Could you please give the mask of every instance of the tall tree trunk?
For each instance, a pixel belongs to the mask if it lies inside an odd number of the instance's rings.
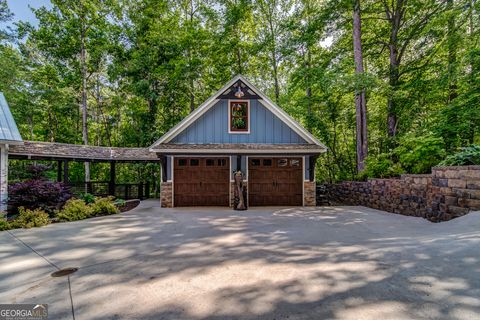
[[[278,76],[278,64],[277,55],[276,40],[275,38],[276,34],[275,30],[273,26],[273,12],[269,12],[269,25],[271,41],[271,54],[272,64],[274,83],[275,101],[279,106],[279,100],[280,92]]]
[[[191,74],[190,79],[190,112],[193,112],[195,108],[195,104],[194,87],[194,81],[192,76]]]
[[[276,57],[276,51],[274,48],[272,51],[273,71],[274,81],[275,101],[277,105],[280,105],[280,99],[279,101],[280,92],[278,76],[278,67]]]
[[[80,37],[81,37],[80,59],[81,73],[82,80],[81,93],[81,99],[82,121],[82,136],[84,145],[88,145],[88,127],[87,123],[88,119],[87,98],[87,81],[86,48],[86,31],[85,24],[82,22]],[[90,182],[90,165],[89,161],[84,163],[85,173],[85,182]]]
[[[451,103],[458,95],[457,91],[456,72],[457,50],[457,43],[455,21],[455,16],[453,11],[453,0],[447,0],[448,10],[449,8],[448,29],[448,87],[448,102]]]
[[[312,93],[310,77],[311,57],[309,48],[307,47],[305,66],[306,71],[305,74],[306,89],[307,109],[307,129],[311,134],[313,127],[313,121],[312,106],[311,99]]]
[[[475,26],[474,22],[475,4],[476,0],[470,0],[469,19],[469,50],[475,50],[476,45],[475,36]],[[478,86],[476,79],[476,75],[478,74],[477,66],[474,55],[470,53],[469,63],[470,67],[469,79],[468,83],[474,88]],[[475,140],[475,135],[477,128],[473,119],[470,119],[470,122],[468,136],[468,143],[473,144]]]
[[[362,172],[365,168],[365,160],[367,156],[368,150],[366,110],[366,93],[364,88],[358,92],[355,93],[356,119],[356,140],[357,162],[357,171]],[[354,49],[355,71],[356,75],[362,75],[364,71],[362,45],[361,34],[362,36],[361,25],[361,17],[360,0],[355,0],[353,14],[353,45]]]
[[[392,10],[390,11],[386,7],[386,15],[390,25],[390,38],[388,46],[389,48],[389,82],[391,93],[388,98],[387,107],[387,133],[389,137],[395,137],[397,132],[398,120],[397,115],[398,111],[398,107],[395,95],[399,82],[399,72],[400,60],[398,35],[405,12],[405,4],[406,0],[397,0],[394,8],[392,4]]]
[[[243,74],[243,71],[241,57],[241,53],[240,49],[237,44],[236,52],[237,58],[237,68],[238,68],[237,70],[238,74]]]
[[[389,137],[395,137],[397,130],[397,121],[398,123],[397,114],[397,105],[395,95],[399,80],[399,63],[397,58],[398,52],[396,45],[390,43],[390,55],[389,78],[389,84],[392,92],[388,98],[387,115],[387,128]]]

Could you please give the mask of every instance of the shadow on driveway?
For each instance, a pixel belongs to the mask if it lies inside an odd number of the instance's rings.
[[[423,219],[396,215],[362,207],[274,208],[253,208],[244,212],[215,208],[195,208],[161,209],[156,202],[144,201],[138,209],[119,215],[53,225],[42,228],[1,233],[0,300],[6,302],[50,303],[49,309],[56,318],[72,318],[72,306],[77,319],[377,319],[478,319],[480,315],[480,213],[473,213],[449,222],[433,224]],[[49,273],[63,267],[79,267],[79,271],[66,278],[50,278]]]

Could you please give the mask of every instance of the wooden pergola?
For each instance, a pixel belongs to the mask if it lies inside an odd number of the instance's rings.
[[[109,185],[105,194],[115,195],[116,187],[122,185],[125,189],[126,196],[130,184],[116,184],[116,163],[162,163],[161,159],[147,148],[131,148],[109,147],[33,141],[24,141],[21,136],[17,126],[4,95],[0,91],[0,217],[2,212],[6,210],[8,198],[8,169],[9,159],[28,160],[34,160],[57,161],[57,180],[69,183],[68,179],[69,171],[69,163],[73,161],[78,162],[97,162],[110,163],[110,178],[108,182],[96,182]],[[144,185],[139,183],[138,195],[144,195],[143,188],[140,191],[140,186]],[[92,182],[83,182],[82,184],[88,188],[88,186],[92,187]],[[148,184],[145,189],[148,190]]]
[[[116,163],[161,163],[161,159],[158,158],[156,154],[149,151],[148,148],[130,148],[108,147],[71,144],[28,141],[23,141],[23,144],[11,145],[8,151],[10,159],[27,160],[57,161],[57,181],[62,181],[69,184],[69,163],[73,161],[78,162],[97,162],[110,163],[110,178],[108,182],[108,195],[115,195],[116,179]],[[92,187],[92,183],[86,182],[87,189]]]

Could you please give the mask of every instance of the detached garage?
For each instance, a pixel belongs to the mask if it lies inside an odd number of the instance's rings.
[[[237,76],[151,146],[150,151],[156,153],[162,162],[161,202],[162,207],[202,206],[230,206],[233,200],[233,172],[242,171],[247,189],[247,202],[249,206],[292,206],[315,205],[315,163],[318,156],[326,151],[326,147],[242,76]]]

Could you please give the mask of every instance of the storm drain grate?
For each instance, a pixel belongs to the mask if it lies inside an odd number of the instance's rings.
[[[77,271],[78,269],[79,268],[72,267],[71,268],[67,268],[61,269],[57,271],[52,273],[51,276],[54,277],[61,277],[69,275]]]

